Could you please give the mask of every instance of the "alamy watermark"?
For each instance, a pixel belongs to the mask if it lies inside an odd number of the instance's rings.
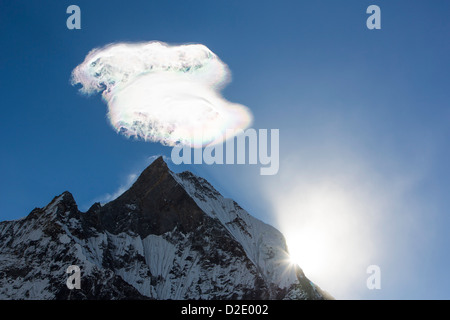
[[[72,14],[67,18],[66,22],[66,25],[69,30],[77,29],[81,29],[81,10],[79,6],[75,5],[71,5],[67,7],[66,12],[68,14]]]
[[[66,25],[69,30],[77,29],[81,29],[81,8],[77,5],[71,5],[66,8],[66,13],[71,15],[66,19]],[[366,25],[369,30],[377,30],[381,29],[381,10],[379,6],[375,5],[370,5],[365,12],[370,15],[366,21]]]
[[[244,131],[240,130],[226,129],[225,142],[216,144],[209,144],[202,148],[191,148],[190,146],[182,145],[175,146],[172,150],[171,155],[172,162],[177,165],[182,164],[243,164],[247,164],[247,157],[249,165],[255,165],[259,163],[262,167],[260,169],[260,175],[274,175],[278,173],[279,167],[279,129],[270,129],[270,142],[267,128],[257,130],[251,128]],[[200,141],[202,137],[200,131],[194,134],[194,141]]]
[[[378,30],[381,29],[381,10],[379,6],[375,5],[371,5],[367,8],[366,13],[368,14],[372,14],[367,18],[366,25],[369,30],[374,30],[374,29]]]
[[[367,287],[370,291],[375,289],[380,290],[381,288],[381,268],[377,265],[369,265],[366,270],[367,274],[371,274],[370,275],[367,279],[366,283]]]
[[[75,265],[71,265],[67,268],[66,273],[70,274],[66,282],[67,287],[71,290],[76,289],[81,289],[81,271],[79,266]]]

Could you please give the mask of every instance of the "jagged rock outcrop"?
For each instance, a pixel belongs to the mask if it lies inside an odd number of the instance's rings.
[[[280,232],[250,215],[231,199],[225,199],[207,181],[188,172],[178,174],[171,171],[161,157],[144,170],[132,187],[116,199],[102,206],[96,203],[85,213],[79,211],[71,194],[67,191],[55,198],[43,209],[36,208],[24,219],[0,222],[0,299],[323,299],[329,296],[307,279],[299,267],[290,264],[285,240]],[[66,285],[67,275],[66,270],[69,265],[78,265],[81,270],[81,289],[69,290]]]

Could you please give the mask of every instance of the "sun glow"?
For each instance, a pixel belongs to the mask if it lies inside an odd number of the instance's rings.
[[[292,175],[290,180],[296,183],[289,187],[289,191],[281,192],[273,199],[279,228],[285,237],[290,255],[291,263],[298,265],[309,279],[332,294],[335,298],[345,297],[345,293],[348,287],[354,286],[357,278],[365,275],[365,270],[375,251],[373,244],[372,232],[373,222],[370,205],[373,201],[369,201],[355,184],[347,184],[340,180],[327,179],[310,181],[304,177],[296,179]]]
[[[336,186],[325,184],[309,190],[302,190],[300,194],[293,195],[284,205],[279,208],[282,231],[286,236],[291,258],[295,262],[301,266],[305,273],[312,278],[321,278],[332,267],[344,267],[346,256],[350,251],[354,251],[359,246],[358,235],[358,227],[361,223],[360,219],[357,214],[359,206],[358,201],[351,196],[347,191]]]

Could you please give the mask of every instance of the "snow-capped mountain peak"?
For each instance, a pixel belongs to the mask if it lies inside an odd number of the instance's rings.
[[[284,237],[278,230],[253,217],[232,200],[225,198],[204,179],[189,172],[173,173],[161,157],[144,170],[134,184],[118,198],[104,205],[95,204],[86,212],[80,212],[72,195],[68,191],[55,198],[43,209],[36,208],[27,217],[14,221],[0,222],[0,298],[7,299],[323,299],[329,297],[307,279],[299,267],[291,265]],[[81,270],[81,290],[69,290],[66,285],[66,270],[69,265],[78,265]]]

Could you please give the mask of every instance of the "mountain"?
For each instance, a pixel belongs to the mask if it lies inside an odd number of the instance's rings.
[[[0,299],[209,299],[326,299],[330,297],[307,279],[300,268],[289,263],[289,256],[283,235],[276,229],[251,216],[234,201],[225,198],[204,179],[189,172],[173,173],[161,157],[144,170],[131,188],[116,199],[102,206],[97,202],[86,212],[79,211],[72,195],[67,191],[56,197],[45,208],[36,208],[24,219],[0,222]],[[81,268],[81,289],[69,289],[65,283],[70,275],[66,271],[71,264]]]

